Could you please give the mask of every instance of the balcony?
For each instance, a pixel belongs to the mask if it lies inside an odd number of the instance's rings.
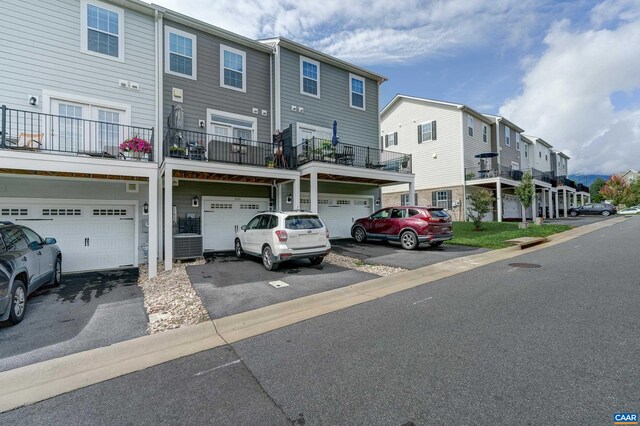
[[[578,189],[576,184],[573,180],[569,179],[565,176],[558,176],[557,180],[558,186],[566,186],[574,189]]]
[[[532,167],[531,172],[533,179],[544,182],[550,184],[551,184],[555,181],[553,172],[543,172],[533,168]]]
[[[343,165],[352,167],[374,169],[378,170],[408,174],[412,174],[412,158],[410,154],[406,154],[383,150],[366,146],[354,145],[343,143],[333,146],[330,140],[322,139],[314,137],[303,142],[293,149],[296,154],[296,162],[298,166],[312,162],[319,162],[333,164]]]
[[[582,192],[588,193],[590,192],[590,188],[585,185],[578,183],[577,186],[577,191]]]
[[[11,109],[3,105],[1,108],[0,149],[39,153],[50,153],[82,157],[95,157],[124,160],[130,160],[153,161],[154,129],[93,120]],[[135,143],[123,143],[132,139]]]
[[[488,167],[484,168],[480,167],[465,168],[465,177],[466,181],[478,180],[480,179],[499,178],[497,177],[519,181],[520,181],[524,172],[520,170],[515,170],[505,166],[499,165],[497,166]]]

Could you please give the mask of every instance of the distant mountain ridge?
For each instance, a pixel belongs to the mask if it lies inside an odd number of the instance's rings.
[[[593,182],[595,180],[598,178],[605,180],[605,181],[609,179],[610,175],[594,174],[582,174],[578,175],[569,175],[569,178],[573,180],[578,183],[580,183],[586,186],[590,186]]]

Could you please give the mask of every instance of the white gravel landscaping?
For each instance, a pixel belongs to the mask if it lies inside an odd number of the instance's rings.
[[[325,261],[334,265],[356,270],[381,276],[387,276],[406,271],[404,268],[381,265],[369,265],[358,259],[333,253],[329,253],[325,258]]]

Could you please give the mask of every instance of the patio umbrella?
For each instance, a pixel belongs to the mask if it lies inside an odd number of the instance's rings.
[[[334,120],[333,125],[333,132],[331,142],[333,146],[335,146],[337,145],[339,141],[339,137],[337,135],[337,122],[338,121]]]
[[[484,152],[486,153],[482,153],[475,155],[475,158],[485,159],[486,158],[493,158],[498,156],[498,153],[494,152]]]

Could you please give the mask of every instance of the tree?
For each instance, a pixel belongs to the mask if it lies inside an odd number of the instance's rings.
[[[480,190],[473,191],[468,194],[468,197],[470,204],[468,208],[468,216],[473,223],[476,231],[480,231],[482,222],[485,215],[490,211],[495,200],[491,191],[484,189],[478,189]]]
[[[590,187],[590,193],[591,201],[595,203],[599,203],[603,201],[603,197],[600,193],[600,191],[605,184],[607,182],[603,179],[601,178],[596,178],[592,183]]]
[[[611,200],[612,204],[616,206],[622,203],[626,202],[630,192],[629,187],[625,181],[625,180],[618,176],[612,175],[602,188],[601,187],[600,194],[607,200]]]
[[[515,194],[518,198],[522,206],[522,222],[526,224],[526,209],[531,206],[535,192],[535,188],[532,177],[531,173],[528,169],[522,176],[520,184],[515,188]]]
[[[640,179],[636,179],[629,184],[628,191],[628,196],[624,203],[628,206],[640,205]]]

